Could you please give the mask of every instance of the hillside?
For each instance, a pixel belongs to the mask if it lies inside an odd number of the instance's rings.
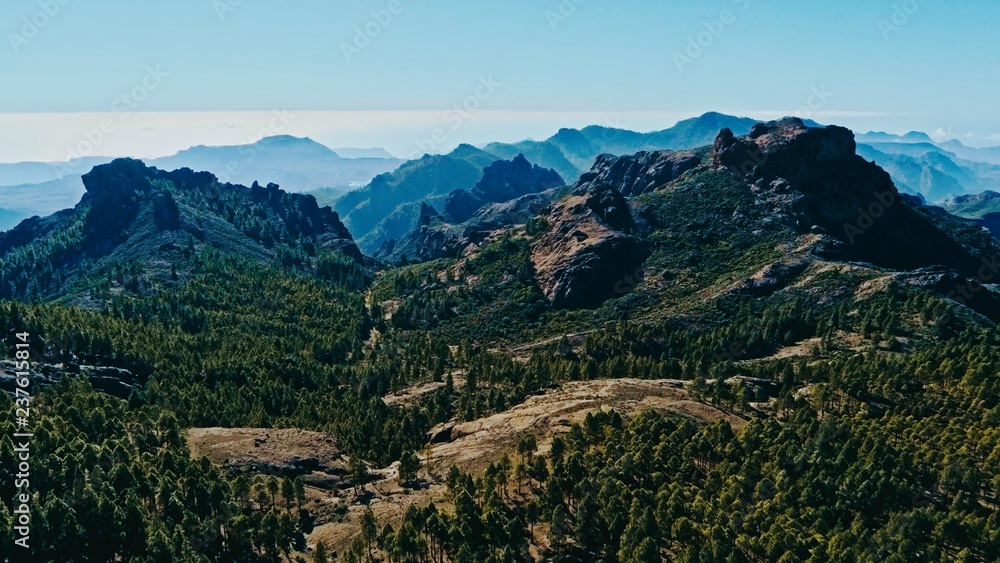
[[[419,207],[418,203],[425,202],[432,205],[443,200],[446,195],[457,189],[471,189],[482,177],[482,170],[497,160],[494,156],[469,145],[463,145],[446,155],[426,155],[421,159],[404,163],[396,171],[378,176],[367,187],[347,193],[336,201],[334,207],[344,218],[345,224],[366,252],[372,253],[388,240],[401,237],[417,226]]]
[[[650,133],[639,133],[610,127],[592,126],[580,130],[562,129],[544,142],[526,141],[512,144],[492,143],[480,149],[465,144],[446,155],[426,155],[421,159],[407,162],[395,172],[378,177],[368,186],[341,196],[334,205],[365,252],[374,253],[389,241],[399,239],[418,227],[418,203],[426,203],[438,209],[453,222],[465,222],[478,206],[478,202],[465,202],[466,210],[458,217],[449,216],[445,196],[456,190],[469,191],[482,179],[482,172],[489,165],[501,160],[513,161],[520,158],[536,166],[552,170],[567,183],[574,183],[601,154],[629,154],[642,150],[687,149],[709,144],[721,128],[730,127],[739,132],[746,132],[757,121],[714,113],[708,113],[699,117],[681,121],[672,128]],[[501,203],[510,199],[486,198],[488,202]],[[556,183],[554,177],[545,182],[551,187]]]
[[[488,184],[512,199],[487,204],[456,226],[420,197],[408,203],[422,235],[402,239],[420,263],[378,266],[363,256],[335,211],[273,185],[244,188],[192,170],[162,171],[128,159],[99,166],[83,177],[87,193],[79,205],[0,235],[3,293],[0,331],[30,333],[37,457],[33,457],[34,558],[45,562],[70,549],[84,560],[127,559],[237,561],[317,559],[321,544],[344,559],[484,561],[948,560],[993,561],[1000,558],[998,383],[1000,309],[990,275],[1000,244],[976,223],[903,197],[886,171],[861,156],[852,131],[789,119],[751,126],[743,135],[723,127],[705,147],[598,157],[574,185],[525,194],[511,183]],[[471,192],[487,170],[527,169],[466,146],[450,158],[427,157],[373,183],[349,212],[384,205],[382,197],[439,177],[429,169],[455,167],[454,183],[433,185],[441,201],[461,183]],[[17,386],[13,363],[0,363],[0,387]],[[13,446],[0,441],[0,460],[14,462]],[[462,245],[447,253],[426,252],[455,239]],[[0,490],[12,488],[12,475],[0,472]],[[7,529],[12,514],[1,504],[0,523]],[[532,164],[530,179],[550,176]]]
[[[6,298],[39,299],[74,295],[84,299],[125,289],[140,293],[158,284],[171,284],[190,275],[196,267],[196,258],[205,248],[241,258],[306,267],[319,257],[336,254],[361,262],[362,256],[336,214],[328,208],[319,208],[311,196],[287,194],[274,185],[245,187],[219,183],[212,174],[182,169],[167,173],[134,160],[122,159],[97,167],[82,177],[87,192],[76,207],[43,219],[31,219],[0,235],[0,263],[4,268],[0,281],[0,294]]]
[[[859,154],[875,162],[889,173],[899,188],[913,194],[919,195],[932,202],[939,202],[948,198],[1000,188],[1000,166],[982,162],[966,160],[932,143],[876,143],[859,146]]]
[[[986,191],[978,194],[954,197],[947,199],[941,204],[946,211],[954,215],[977,221],[982,226],[988,230],[1000,240],[1000,193],[992,191]]]
[[[443,203],[443,213],[439,213],[427,203],[421,203],[416,224],[410,231],[399,237],[386,240],[372,256],[389,264],[424,262],[445,257],[453,258],[471,246],[479,243],[493,231],[526,223],[555,198],[555,191],[564,187],[564,182],[557,172],[531,164],[521,154],[509,161],[498,160],[483,169],[482,177],[471,190],[457,189],[448,194]],[[395,215],[415,204],[399,207]]]
[[[1000,212],[1000,193],[993,191],[987,191],[977,194],[953,197],[946,200],[942,203],[942,207],[952,214],[962,217],[973,219],[980,219],[989,214]]]
[[[527,195],[541,192],[566,185],[565,181],[554,171],[530,164],[524,156],[519,154],[510,161],[499,160],[484,168],[482,177],[471,190],[456,190],[448,194],[444,207],[445,218],[454,223],[463,223],[469,220],[484,206],[495,203],[503,203]]]

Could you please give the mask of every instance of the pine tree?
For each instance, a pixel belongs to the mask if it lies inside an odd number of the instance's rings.
[[[313,563],[329,563],[325,545],[323,542],[317,542],[313,556]]]

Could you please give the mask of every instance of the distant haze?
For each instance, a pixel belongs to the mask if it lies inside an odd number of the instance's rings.
[[[329,147],[377,147],[404,159],[428,153],[447,153],[463,142],[478,145],[496,141],[515,142],[529,138],[546,139],[564,127],[581,128],[590,125],[601,125],[644,132],[668,128],[680,120],[701,114],[701,110],[669,112],[571,112],[477,111],[460,121],[446,111],[422,110],[412,111],[165,112],[132,113],[123,119],[120,115],[96,113],[0,114],[0,162],[41,161],[64,161],[71,155],[129,156],[143,158],[167,156],[196,145],[229,145],[250,144],[262,137],[277,135],[309,137]],[[848,112],[820,111],[811,116],[816,121],[845,125],[859,132],[873,130],[903,133],[912,130],[934,132],[938,124],[927,116],[901,116]],[[704,109],[765,120],[801,113],[794,108],[743,111],[720,108]],[[943,138],[957,138],[969,146],[1000,146],[1000,138],[993,139],[988,135],[962,135],[954,131]],[[110,133],[100,133],[100,126],[113,125]]]

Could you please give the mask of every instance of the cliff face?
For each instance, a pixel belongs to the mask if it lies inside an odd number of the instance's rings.
[[[893,269],[914,269],[932,265],[944,265],[971,275],[979,266],[982,256],[978,246],[944,231],[959,228],[957,224],[923,211],[900,195],[887,172],[857,155],[853,132],[841,127],[810,128],[794,117],[783,120],[754,126],[747,137],[737,138],[728,130],[721,131],[713,146],[712,162],[717,167],[727,169],[747,185],[778,220],[799,232],[814,232],[822,237],[815,249],[816,254],[829,259],[862,261]]]
[[[520,154],[511,160],[502,160],[495,162],[484,169],[482,179],[470,190],[456,190],[449,194],[444,209],[444,217],[453,224],[463,223],[471,218],[481,208],[492,203],[502,203],[527,195],[541,192],[556,187],[566,185],[561,176],[553,170],[542,168],[529,162],[521,153]]]
[[[598,157],[592,169],[581,177],[580,186],[606,186],[613,187],[625,196],[636,196],[646,193],[675,180],[685,173],[699,166],[703,160],[696,154],[691,152],[657,151],[659,152],[642,152],[627,156],[602,155]]]
[[[539,216],[547,225],[547,230],[535,245],[531,257],[539,287],[554,306],[562,308],[593,308],[610,298],[624,294],[622,280],[635,274],[649,254],[648,244],[635,234],[636,226],[627,200],[616,188],[608,186],[598,187],[581,185],[570,195],[556,202]]]
[[[925,272],[919,275],[901,275],[900,280],[913,284],[928,283],[927,267],[952,273],[940,276],[935,288],[977,280],[984,265],[994,263],[998,245],[975,221],[963,220],[926,207],[899,193],[885,170],[857,155],[853,132],[840,127],[809,127],[797,118],[755,125],[747,136],[737,137],[724,128],[709,149],[690,153],[659,151],[621,157],[601,156],[569,195],[540,212],[539,217],[548,227],[535,244],[532,258],[539,286],[552,303],[560,307],[593,307],[636,286],[617,282],[626,279],[642,279],[643,262],[650,255],[651,241],[658,241],[657,253],[684,253],[678,267],[698,263],[724,241],[731,248],[749,248],[769,235],[797,241],[794,251],[731,289],[748,294],[767,294],[781,289],[801,275],[816,260],[868,264],[901,272]],[[997,311],[984,294],[967,303],[988,315]],[[632,207],[642,210],[643,220],[637,224]]]

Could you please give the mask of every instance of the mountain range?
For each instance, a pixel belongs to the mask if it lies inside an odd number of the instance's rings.
[[[759,242],[795,244],[773,258],[749,285],[756,288],[785,284],[816,261],[833,261],[908,272],[898,279],[937,288],[976,276],[982,260],[997,248],[997,241],[983,232],[995,225],[1000,196],[993,192],[950,199],[941,207],[930,207],[898,191],[889,173],[861,156],[872,146],[888,145],[886,154],[941,154],[913,135],[911,141],[859,146],[852,132],[838,127],[812,127],[797,118],[766,124],[754,123],[742,134],[724,126],[710,145],[687,150],[644,150],[624,156],[598,155],[587,172],[570,184],[555,171],[530,162],[522,153],[507,161],[467,144],[446,155],[430,155],[375,178],[367,188],[350,192],[337,201],[337,210],[320,206],[312,195],[288,193],[272,183],[247,188],[186,167],[170,173],[127,158],[96,166],[81,178],[87,192],[76,206],[47,217],[28,220],[0,236],[5,272],[0,289],[7,297],[94,299],[91,272],[134,272],[132,285],[139,288],[178,282],[198,268],[192,257],[207,247],[226,254],[316,271],[334,255],[367,268],[362,251],[394,264],[458,258],[521,230],[537,240],[529,255],[540,292],[556,307],[594,307],[621,293],[615,283],[631,273],[643,271],[649,280],[673,279],[712,254],[712,247],[749,250]],[[994,304],[988,292],[966,303],[992,316]],[[659,138],[694,139],[690,122],[681,136],[660,132]],[[645,137],[621,135],[616,142],[622,147],[624,137],[646,146]],[[704,127],[717,125],[718,115],[709,115]],[[558,139],[583,138],[563,130]],[[648,278],[650,268],[668,270]],[[364,232],[357,245],[351,231]]]
[[[225,181],[250,185],[257,180],[279,184],[287,191],[304,192],[319,189],[337,195],[366,184],[377,175],[394,170],[402,162],[380,149],[347,149],[348,158],[310,139],[286,136],[272,136],[248,145],[226,146],[196,146],[166,157],[144,160],[148,165],[167,170],[186,168],[212,172]],[[113,161],[111,157],[90,157],[64,163],[29,163],[0,164],[0,224],[0,230],[11,228],[20,220],[35,215],[43,216],[75,205],[85,192],[81,176],[95,166]]]
[[[453,190],[471,190],[482,178],[483,170],[494,162],[522,157],[533,165],[552,170],[569,184],[574,183],[602,153],[629,154],[644,150],[687,149],[709,144],[721,128],[729,128],[739,133],[747,133],[756,120],[708,112],[700,117],[685,120],[666,130],[642,133],[607,127],[593,126],[582,129],[562,129],[546,141],[526,141],[512,144],[492,143],[480,148],[464,144],[447,155],[426,155],[421,159],[408,162],[395,171],[377,178],[368,186],[345,195],[334,203],[334,208],[339,212],[365,252],[373,253],[388,242],[401,237],[420,225],[420,203],[426,203],[439,210],[444,208],[446,198]]]
[[[47,217],[26,219],[13,229],[0,234],[0,252],[5,272],[0,277],[0,297],[32,300],[65,297],[83,303],[100,298],[101,290],[95,287],[104,279],[128,277],[128,285],[137,294],[160,285],[181,284],[198,266],[196,258],[205,248],[225,256],[305,268],[323,268],[319,262],[338,256],[361,263],[364,259],[335,212],[328,207],[320,208],[312,196],[285,192],[273,184],[248,187],[220,182],[213,174],[184,168],[168,173],[131,159],[120,159],[98,166],[81,177],[87,192],[76,206]]]
[[[0,328],[31,341],[32,412],[38,445],[67,455],[32,455],[39,511],[33,515],[33,561],[62,560],[70,547],[84,560],[132,559],[258,561],[323,555],[323,545],[347,559],[497,560],[688,561],[747,560],[840,561],[999,560],[996,490],[1000,293],[996,289],[1000,243],[982,224],[1000,200],[996,193],[957,196],[936,207],[899,190],[889,172],[867,158],[851,130],[789,118],[736,130],[723,126],[702,146],[596,155],[586,171],[572,179],[520,152],[507,159],[472,146],[412,161],[339,198],[347,214],[272,184],[239,185],[187,167],[168,172],[128,158],[98,165],[82,176],[85,194],[75,206],[0,233]],[[393,235],[367,257],[348,228]],[[17,364],[0,360],[0,389],[17,388]],[[9,531],[12,512],[0,503],[0,524]],[[9,439],[1,457],[16,459]]]
[[[890,142],[864,143],[859,145],[859,154],[875,162],[888,171],[900,189],[923,198],[930,202],[940,202],[950,197],[979,193],[986,190],[1000,189],[1000,166],[986,162],[968,160],[941,146],[928,141],[906,142]]]
[[[404,163],[381,149],[340,149],[341,154],[311,140],[285,136],[266,138],[252,145],[220,147],[197,146],[168,157],[146,160],[147,164],[168,170],[184,167],[212,172],[224,180],[245,184],[259,181],[273,182],[292,192],[311,191],[322,205],[334,205],[365,252],[374,253],[388,242],[399,239],[419,226],[421,202],[443,212],[448,194],[457,189],[470,191],[481,178],[482,171],[493,162],[513,159],[521,155],[531,164],[557,172],[569,185],[575,182],[601,154],[628,155],[641,151],[690,149],[710,143],[719,129],[726,128],[743,135],[758,121],[711,112],[680,122],[668,129],[643,134],[603,125],[561,130],[547,140],[512,143],[490,143],[480,148],[464,145],[447,154],[430,156]],[[914,132],[903,135],[873,132],[858,135],[858,153],[887,170],[900,190],[935,203],[959,196],[1000,189],[1000,148],[970,148],[955,140],[936,144],[926,133]],[[0,230],[10,228],[25,217],[48,214],[73,206],[85,192],[79,176],[93,166],[109,162],[111,158],[95,157],[68,163],[30,163],[0,164]]]

